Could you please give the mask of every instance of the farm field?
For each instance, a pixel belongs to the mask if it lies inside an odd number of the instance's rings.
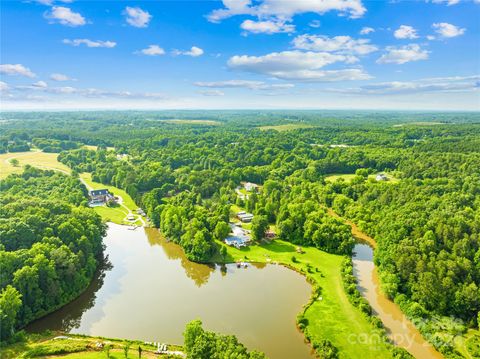
[[[0,154],[0,179],[4,178],[13,173],[20,173],[23,171],[23,167],[27,164],[41,169],[55,170],[67,173],[71,172],[70,168],[57,161],[58,153],[47,153],[37,150],[33,150],[26,152],[17,152]],[[17,159],[19,162],[18,166],[14,166],[9,162],[13,159]]]
[[[311,128],[316,127],[310,124],[302,123],[293,123],[289,124],[278,125],[266,126],[261,126],[257,128],[261,130],[263,131],[272,130],[274,130],[280,132],[289,131],[299,129]]]
[[[171,119],[169,120],[160,120],[160,122],[168,123],[173,124],[178,124],[183,125],[181,124],[196,125],[202,125],[217,126],[222,124],[222,123],[218,121],[208,120],[203,120],[175,119]]]
[[[346,182],[348,183],[357,175],[353,174],[333,174],[325,177],[325,181],[330,182],[334,182],[339,179],[341,178]],[[389,180],[384,182],[388,183],[395,183],[399,182],[399,179],[388,173],[384,173],[388,179]],[[372,174],[368,176],[368,180],[369,179],[375,180],[376,174]]]

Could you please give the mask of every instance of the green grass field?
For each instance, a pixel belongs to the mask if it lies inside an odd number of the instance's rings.
[[[314,126],[309,124],[303,123],[293,123],[289,124],[278,125],[266,126],[261,126],[257,128],[263,131],[271,130],[275,130],[281,132],[285,131],[289,131],[297,129],[309,128],[316,127]]]
[[[120,205],[115,207],[107,207],[106,205],[94,207],[94,209],[104,220],[119,224],[133,224],[140,225],[144,224],[138,219],[140,217],[135,213],[138,207],[130,196],[123,190],[113,186],[107,185],[92,181],[91,174],[89,173],[81,173],[80,178],[92,189],[107,189],[116,196],[120,196],[122,198],[124,207]],[[126,221],[125,218],[129,213],[129,209],[137,219],[135,222]]]
[[[334,182],[338,179],[342,178],[347,183],[351,181],[356,175],[354,174],[333,174],[326,177],[325,176],[325,181],[330,182]],[[399,179],[388,173],[384,173],[388,179],[389,180],[384,182],[386,183],[395,183],[399,182]],[[372,174],[368,176],[368,180],[369,179],[375,180],[376,174]]]
[[[102,343],[111,347],[109,358],[119,359],[125,357],[124,352],[124,348],[127,342],[131,344],[128,354],[128,358],[138,358],[138,347],[142,346],[142,358],[166,358],[166,355],[162,355],[154,354],[156,348],[152,345],[147,345],[140,341],[128,341],[121,339],[115,339],[99,337],[93,337],[81,335],[67,334],[61,332],[47,333],[41,334],[28,334],[25,341],[20,342],[0,348],[2,359],[25,358],[37,357],[42,358],[69,358],[73,359],[80,358],[95,359],[99,358],[103,359],[107,358],[106,350],[96,347],[96,343]],[[183,347],[176,345],[168,345],[168,350],[183,351]],[[66,336],[69,338],[63,339],[53,339],[58,336]]]
[[[81,146],[86,149],[95,151],[98,150],[98,146],[92,145],[83,145],[85,146]],[[116,149],[113,147],[107,147],[107,150],[112,151]]]
[[[163,122],[173,124],[178,124],[183,125],[181,124],[190,125],[202,125],[217,126],[222,124],[222,123],[218,121],[208,120],[203,120],[183,119],[171,119],[169,120],[160,120],[160,122]]]
[[[299,271],[308,272],[308,264],[313,272],[309,274],[322,289],[322,300],[316,301],[306,310],[305,315],[309,322],[308,329],[311,336],[317,340],[328,339],[339,349],[341,358],[391,358],[391,353],[383,342],[374,343],[361,340],[366,338],[373,339],[377,338],[376,331],[361,312],[351,304],[344,290],[340,271],[342,256],[330,254],[311,247],[305,247],[303,254],[297,253],[295,246],[287,242],[276,240],[270,244],[250,246],[242,249],[238,249],[219,243],[227,248],[227,254],[225,258],[215,258],[215,262],[232,262],[243,261],[284,264],[292,267]],[[295,256],[296,262],[291,259]]]
[[[58,155],[57,153],[47,153],[36,150],[25,152],[19,152],[0,154],[0,179],[4,178],[13,173],[19,173],[23,172],[23,167],[28,164],[41,169],[55,170],[67,173],[71,172],[70,168],[57,161]],[[19,161],[19,166],[13,166],[10,161],[15,158]]]

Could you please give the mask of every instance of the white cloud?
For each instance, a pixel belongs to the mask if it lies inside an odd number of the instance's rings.
[[[245,20],[240,26],[244,30],[255,34],[262,33],[268,34],[281,33],[290,33],[295,31],[295,26],[292,24],[285,23],[285,21],[276,20],[256,21],[249,20]]]
[[[57,22],[63,25],[74,27],[86,25],[86,19],[79,13],[74,12],[70,9],[65,7],[59,6],[55,6],[50,10],[52,11],[44,13],[44,17],[53,23]]]
[[[348,63],[353,63],[359,61],[355,56],[322,52],[304,52],[295,50],[295,51],[274,52],[263,56],[234,56],[229,59],[227,64],[231,69],[266,75],[280,79],[296,81],[315,82],[334,81],[367,79],[371,77],[360,69],[352,69],[332,70],[328,71],[320,70],[324,66],[339,62]]]
[[[245,88],[253,90],[282,90],[291,88],[295,85],[286,83],[282,84],[268,84],[262,81],[244,80],[225,80],[227,81],[205,82],[195,82],[194,85],[199,87],[216,88]]]
[[[35,88],[47,88],[48,86],[46,82],[44,81],[38,81],[36,82],[31,85]]]
[[[150,56],[155,56],[164,55],[165,53],[164,49],[157,45],[149,45],[147,48],[143,49],[138,52],[139,53]]]
[[[444,23],[434,23],[432,26],[439,35],[445,38],[450,38],[459,36],[465,33],[466,29],[464,28],[460,28],[454,25],[448,23],[442,22]]]
[[[0,72],[1,74],[12,75],[19,75],[33,78],[34,77],[36,76],[30,69],[20,64],[3,64],[1,65],[0,66]]]
[[[356,88],[344,89],[330,89],[334,92],[362,94],[406,94],[430,92],[461,92],[478,91],[480,88],[480,76],[476,75],[475,76],[461,77],[429,78],[410,81],[396,81],[370,84]]]
[[[224,19],[237,15],[252,15],[262,19],[272,17],[283,20],[291,19],[294,15],[311,12],[319,14],[323,14],[330,11],[337,11],[342,15],[347,15],[354,19],[363,16],[366,11],[361,0],[301,0],[289,1],[267,0],[261,0],[254,5],[251,0],[223,0],[224,8],[212,11],[206,18],[212,22],[219,22]]]
[[[312,20],[308,25],[313,28],[319,28],[321,26],[321,22],[318,20]]]
[[[418,38],[418,36],[416,32],[416,29],[411,26],[405,25],[401,25],[394,33],[394,37],[398,39],[413,39]]]
[[[378,50],[378,48],[370,43],[370,39],[354,39],[349,36],[336,36],[331,38],[321,35],[306,35],[297,36],[293,41],[294,47],[298,49],[316,51],[335,52],[349,54],[364,55]]]
[[[64,39],[62,43],[74,46],[86,45],[87,47],[94,48],[112,48],[116,46],[116,42],[110,41],[91,40],[87,39]]]
[[[362,35],[367,35],[371,33],[375,32],[375,29],[371,27],[363,27],[359,33]]]
[[[127,6],[123,12],[126,17],[126,22],[132,26],[142,28],[147,27],[152,17],[147,11],[145,11],[138,7],[129,7]]]
[[[58,73],[54,73],[50,75],[50,79],[56,81],[70,81],[74,80],[66,75]]]
[[[387,53],[382,55],[377,61],[377,63],[382,64],[386,64],[390,63],[397,64],[403,64],[409,62],[415,61],[424,60],[428,59],[428,51],[424,50],[417,44],[411,44],[400,47],[393,47],[391,46],[386,48]]]
[[[9,90],[9,88],[8,84],[2,81],[0,81],[0,92],[5,92]]]
[[[36,2],[43,5],[50,6],[56,1],[54,0],[33,0]],[[57,0],[60,2],[65,3],[70,3],[74,1],[72,0]]]
[[[204,96],[223,96],[225,95],[224,92],[223,92],[219,90],[201,90],[203,91],[198,91],[198,93]]]
[[[435,40],[435,36],[431,35],[427,35],[426,37],[428,41],[429,40],[430,41]]]
[[[167,97],[164,93],[146,92],[114,91],[92,88],[78,88],[69,86],[55,87],[49,87],[42,80],[30,86],[17,86],[11,90],[13,90],[28,94],[33,91],[51,95],[69,97],[106,98],[118,98],[125,99],[129,98],[134,99],[163,99]]]
[[[196,57],[200,56],[204,54],[204,50],[198,47],[194,46],[192,46],[190,50],[186,51],[174,50],[173,53],[175,55],[183,55],[187,56]]]
[[[433,3],[439,4],[446,3],[448,7],[449,6],[458,4],[461,1],[459,0],[431,0],[432,4]]]

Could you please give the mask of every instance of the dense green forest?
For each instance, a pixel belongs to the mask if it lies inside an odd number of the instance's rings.
[[[1,340],[7,340],[15,330],[69,302],[81,293],[90,282],[102,257],[103,247],[102,240],[106,229],[99,216],[86,207],[86,189],[77,178],[50,171],[42,171],[28,166],[21,175],[11,175],[0,182],[0,288]]]
[[[327,208],[352,221],[378,241],[375,256],[385,293],[399,304],[409,318],[450,317],[462,320],[466,327],[478,327],[480,304],[480,119],[478,114],[395,113],[295,112],[227,112],[179,112],[145,113],[132,111],[123,113],[16,114],[4,115],[5,120],[2,140],[3,146],[34,142],[34,138],[49,139],[36,142],[66,146],[77,143],[101,146],[97,151],[74,147],[60,153],[59,160],[78,172],[91,172],[93,180],[125,189],[167,237],[181,245],[191,260],[205,262],[219,250],[216,241],[226,237],[231,204],[239,205],[258,217],[253,231],[265,232],[265,221],[275,226],[279,238],[299,245],[314,246],[330,253],[350,255],[354,245],[349,226],[328,214]],[[244,201],[236,195],[235,189],[244,180],[262,185],[262,190]],[[165,121],[172,118],[217,121],[216,125],[189,121],[182,124]],[[275,125],[292,124],[290,132],[258,127]],[[377,181],[374,176],[386,172],[391,180]],[[332,174],[351,174],[349,178],[327,179]],[[442,350],[452,356],[457,355],[447,344]],[[10,251],[20,249],[3,245]],[[25,313],[19,317],[29,319]]]
[[[204,330],[202,327],[202,322],[199,320],[195,320],[187,324],[184,334],[184,347],[187,358],[196,359],[214,359],[227,358],[250,359],[262,359],[266,358],[264,354],[256,351],[248,352],[246,348],[243,344],[239,343],[237,338],[232,335],[223,335],[213,332]]]

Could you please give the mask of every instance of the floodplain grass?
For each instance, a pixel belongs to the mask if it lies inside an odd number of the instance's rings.
[[[387,344],[382,341],[378,331],[367,319],[362,312],[351,304],[344,290],[340,269],[344,256],[330,254],[312,247],[302,247],[302,253],[298,253],[296,245],[279,240],[275,240],[269,244],[253,245],[239,249],[218,242],[219,245],[226,247],[226,255],[222,258],[219,253],[213,261],[217,263],[249,262],[272,263],[282,264],[303,274],[314,284],[321,287],[320,298],[305,309],[304,317],[308,320],[307,329],[309,334],[313,340],[318,341],[328,339],[337,347],[340,353],[340,358],[391,358],[392,354]]]
[[[299,129],[311,128],[315,127],[314,125],[305,123],[292,123],[288,124],[278,125],[265,126],[261,126],[257,128],[260,130],[265,131],[270,130],[274,130],[280,132],[289,131]]]
[[[71,173],[71,169],[58,161],[58,153],[48,153],[37,150],[31,150],[33,151],[20,152],[16,152],[0,154],[0,179],[4,178],[13,173],[22,173],[25,165],[30,165],[37,168],[45,170],[54,170],[69,174]],[[14,166],[11,162],[12,159],[17,159],[19,163],[18,166]]]

